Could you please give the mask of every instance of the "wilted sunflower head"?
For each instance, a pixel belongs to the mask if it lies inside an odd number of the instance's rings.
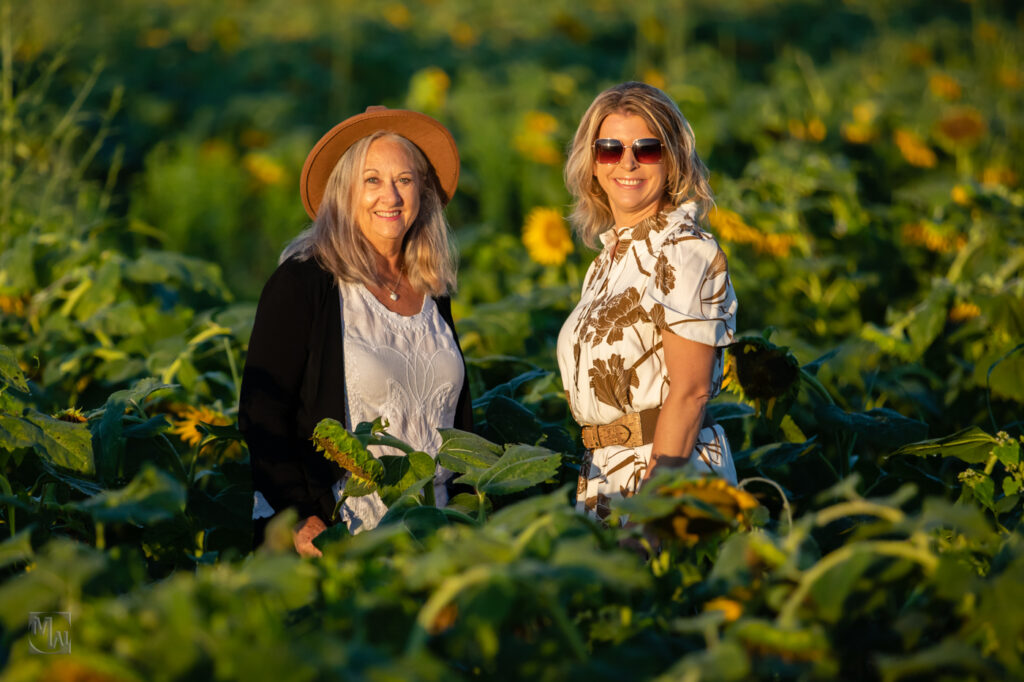
[[[736,377],[745,396],[752,400],[763,400],[778,399],[794,393],[799,387],[799,363],[788,348],[776,346],[762,337],[742,337],[729,347],[729,353],[735,361]]]
[[[53,415],[54,418],[58,420],[73,423],[87,423],[88,419],[79,408],[71,407],[73,408],[67,408]]]
[[[731,485],[722,478],[703,478],[678,481],[659,487],[656,492],[659,496],[675,498],[679,501],[671,513],[660,518],[648,521],[648,527],[657,534],[667,539],[674,539],[690,545],[741,524],[747,524],[747,513],[759,506],[758,501],[749,493]]]

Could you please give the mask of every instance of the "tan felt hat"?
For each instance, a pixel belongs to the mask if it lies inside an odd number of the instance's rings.
[[[458,184],[460,165],[458,152],[453,136],[440,122],[422,113],[379,106],[369,106],[364,113],[353,116],[337,124],[318,141],[309,154],[302,169],[300,181],[300,195],[307,214],[314,220],[329,178],[340,157],[358,140],[381,130],[393,132],[413,142],[424,154],[435,170],[443,190],[442,202],[446,204],[453,196]]]

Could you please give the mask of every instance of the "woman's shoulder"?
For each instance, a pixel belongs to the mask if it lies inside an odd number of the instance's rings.
[[[708,260],[714,260],[722,250],[714,236],[702,228],[699,222],[697,205],[693,202],[686,202],[665,214],[666,225],[659,233],[658,250],[667,255],[674,253],[683,253]]]
[[[273,300],[292,301],[293,306],[302,300],[308,300],[335,290],[336,284],[333,275],[321,267],[314,258],[302,259],[293,256],[280,263],[266,282],[260,300]]]
[[[271,276],[269,281],[281,284],[289,284],[295,286],[305,286],[312,287],[333,284],[334,277],[317,262],[315,258],[301,258],[297,256],[292,256],[279,264]]]

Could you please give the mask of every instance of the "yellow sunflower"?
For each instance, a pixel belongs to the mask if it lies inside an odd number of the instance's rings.
[[[976,304],[969,302],[962,302],[955,305],[949,312],[949,320],[954,323],[963,322],[972,319],[981,315],[980,307]]]
[[[962,93],[962,89],[955,79],[945,74],[937,73],[930,77],[929,82],[929,89],[937,97],[950,101],[954,101],[960,99]]]
[[[411,77],[407,99],[408,108],[419,111],[438,112],[445,107],[451,83],[450,76],[442,69],[435,66],[429,66],[418,71]]]
[[[916,134],[908,130],[900,129],[894,132],[894,140],[904,159],[911,165],[924,168],[933,168],[937,162],[937,157],[933,150]]]
[[[172,410],[178,418],[173,420],[174,425],[170,432],[177,434],[182,441],[191,446],[197,446],[205,436],[198,426],[200,422],[208,425],[227,426],[231,424],[231,420],[225,415],[211,408],[204,406],[181,405]]]
[[[20,296],[14,296],[0,295],[0,312],[13,317],[24,317],[27,298]]]
[[[719,611],[723,613],[726,622],[732,622],[738,619],[743,613],[743,606],[740,602],[724,597],[719,597],[711,600],[704,605],[704,612],[715,611]]]
[[[556,118],[548,113],[540,111],[528,111],[523,117],[513,141],[514,145],[521,156],[531,161],[547,165],[557,165],[561,163],[561,153],[554,137],[558,129],[558,123]]]
[[[522,240],[531,258],[539,264],[556,266],[562,264],[574,249],[572,239],[564,218],[559,210],[551,207],[537,207],[528,214],[523,227]]]
[[[716,235],[725,241],[735,243],[752,245],[758,253],[763,253],[778,257],[786,257],[797,242],[796,235],[788,234],[766,233],[745,223],[737,213],[717,207],[708,216],[709,222]]]
[[[285,178],[285,170],[279,163],[269,156],[265,154],[252,152],[245,155],[242,160],[243,165],[255,182],[261,185],[275,185],[281,183]]]

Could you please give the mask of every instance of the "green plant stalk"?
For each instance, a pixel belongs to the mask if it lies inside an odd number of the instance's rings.
[[[476,490],[479,502],[479,506],[477,518],[477,522],[481,525],[486,521],[486,510],[485,505],[486,501],[486,497],[484,493],[478,490]]]
[[[13,537],[16,533],[15,506],[10,503],[6,505],[7,515],[7,520],[10,532],[10,536]],[[13,497],[13,491],[7,478],[0,473],[0,487],[6,496]]]
[[[235,360],[227,337],[222,337],[222,342],[228,361],[234,388],[234,397],[237,405],[240,399],[240,381]]]
[[[462,574],[445,579],[420,610],[406,646],[406,655],[420,651],[424,646],[429,635],[430,628],[442,610],[464,590],[478,584],[486,582],[490,578],[491,566],[484,565],[474,567]]]
[[[837,482],[842,481],[843,478],[826,455],[822,450],[818,450],[818,454],[821,459],[828,467],[832,472],[836,478]]]
[[[803,574],[796,588],[790,595],[780,610],[776,620],[779,626],[789,628],[796,626],[797,611],[806,599],[813,585],[832,568],[859,555],[868,553],[907,559],[919,563],[927,571],[935,570],[939,559],[924,547],[908,546],[907,540],[897,541],[886,540],[863,542],[844,546],[828,554]]]
[[[898,523],[905,519],[905,514],[897,509],[865,500],[856,500],[837,504],[822,510],[816,514],[816,523],[820,526],[826,525],[837,519],[848,516],[861,515],[875,516],[892,523]]]
[[[561,632],[575,656],[576,660],[583,661],[587,659],[588,655],[586,646],[579,632],[569,618],[565,610],[558,600],[556,595],[549,595],[545,601],[556,625]]]
[[[517,538],[513,548],[515,556],[520,556],[528,543],[539,530],[545,526],[550,525],[551,519],[551,514],[546,514],[532,522],[520,534]]]
[[[433,476],[428,484],[424,486],[424,500],[426,505],[435,507],[437,506],[434,488],[434,479]]]
[[[95,525],[96,548],[102,550],[106,549],[104,524],[100,522],[96,522]]]
[[[384,432],[380,432],[371,435],[366,446],[373,445],[389,446],[400,450],[407,455],[417,450],[403,441]]]
[[[856,443],[858,434],[854,433],[848,440],[844,437],[843,439],[846,443],[845,451],[841,452],[841,456],[840,460],[841,470],[844,479],[850,475],[852,469],[851,460]]]
[[[830,405],[836,405],[828,391],[815,376],[802,367],[800,369],[800,377],[812,391]]]
[[[792,509],[783,489],[777,482],[765,477],[749,477],[739,482],[737,486],[741,490],[745,489],[746,485],[753,482],[759,482],[766,483],[774,487],[778,492],[782,500],[784,510],[786,514],[788,524],[787,529],[787,533],[793,528],[793,518]]]
[[[474,527],[480,527],[477,521],[468,515],[453,509],[443,508],[439,508],[440,510],[446,517],[451,518]]]

